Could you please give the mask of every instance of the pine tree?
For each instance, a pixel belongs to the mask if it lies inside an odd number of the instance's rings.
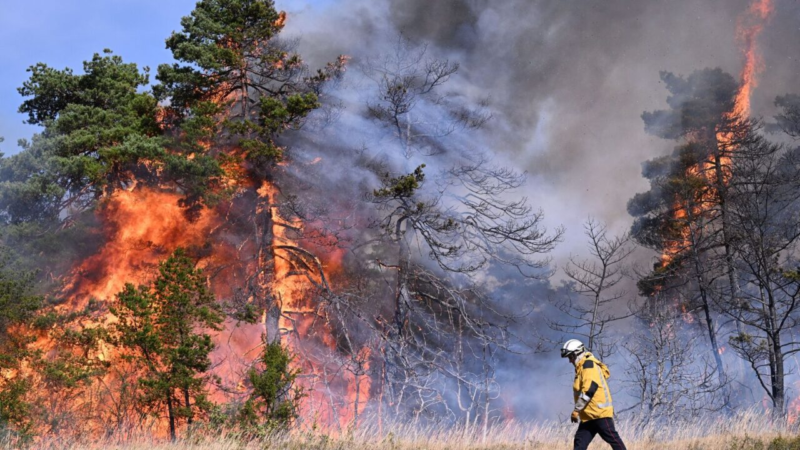
[[[0,376],[0,431],[7,427],[13,428],[17,432],[27,436],[32,430],[32,421],[30,415],[30,407],[26,395],[31,386],[29,380],[20,372],[23,362],[28,360],[34,354],[29,348],[30,336],[19,329],[31,323],[42,304],[42,298],[32,293],[34,276],[33,272],[21,272],[13,269],[11,252],[5,247],[0,247],[0,374],[15,374],[11,376]]]
[[[29,67],[30,76],[17,91],[26,99],[18,110],[28,115],[27,123],[44,126],[44,131],[34,136],[31,142],[22,141],[23,150],[19,154],[0,160],[0,175],[6,183],[0,191],[0,218],[7,223],[72,221],[75,213],[93,208],[99,199],[120,188],[129,188],[134,183],[163,185],[167,180],[180,186],[187,197],[201,195],[206,191],[195,187],[210,184],[222,174],[217,160],[200,155],[195,156],[170,150],[167,145],[170,141],[164,133],[165,114],[154,95],[148,89],[149,69],[140,70],[135,63],[127,63],[108,49],[84,62],[82,75],[69,68],[58,70],[41,63]]]
[[[169,98],[171,115],[182,128],[197,129],[200,122],[209,126],[223,113],[227,120],[217,126],[232,135],[234,143],[242,151],[233,158],[243,158],[262,174],[264,169],[283,158],[283,149],[276,140],[284,130],[300,126],[309,113],[320,106],[318,99],[322,84],[342,71],[345,59],[341,58],[311,76],[298,54],[276,38],[284,26],[285,13],[276,11],[272,0],[200,0],[190,15],[181,20],[183,31],[174,33],[165,43],[180,63],[159,65],[157,79],[161,82],[153,89],[160,100]]]
[[[292,368],[294,358],[286,348],[278,341],[265,343],[256,368],[251,369],[248,373],[248,379],[253,389],[239,414],[239,423],[246,432],[262,435],[272,430],[288,428],[298,418],[298,409],[305,394],[302,388],[295,386],[296,379],[301,373],[300,369]]]
[[[718,330],[712,312],[712,305],[724,299],[711,297],[723,291],[720,280],[728,278],[729,302],[735,295],[736,288],[729,222],[727,183],[731,170],[730,163],[731,155],[748,123],[741,118],[732,116],[738,85],[732,76],[717,68],[697,71],[685,78],[666,72],[660,74],[670,95],[667,99],[669,109],[642,113],[646,131],[661,138],[675,140],[678,144],[671,155],[653,159],[643,164],[643,175],[650,180],[651,190],[637,194],[628,202],[628,212],[635,217],[631,232],[632,237],[643,245],[661,252],[663,256],[651,274],[639,281],[641,294],[653,296],[676,283],[682,286],[688,281],[698,294],[693,302],[684,306],[692,310],[701,310],[716,364],[720,383],[726,382],[717,336]],[[726,142],[721,135],[729,136]]]
[[[184,250],[179,249],[160,265],[158,278],[151,284],[135,287],[129,284],[118,294],[110,309],[119,321],[113,327],[114,341],[123,351],[123,359],[144,373],[139,381],[141,392],[138,400],[146,408],[167,413],[171,438],[175,439],[177,422],[184,419],[190,426],[197,415],[208,410],[211,405],[207,398],[207,372],[211,363],[209,355],[215,346],[208,332],[219,330],[223,319],[220,307],[208,290],[202,270],[196,268]]]

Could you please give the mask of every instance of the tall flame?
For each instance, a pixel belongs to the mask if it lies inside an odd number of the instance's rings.
[[[744,59],[744,63],[741,73],[741,86],[736,96],[734,107],[731,112],[732,116],[745,118],[750,116],[750,102],[752,91],[758,86],[757,76],[763,69],[763,65],[756,42],[774,8],[771,0],[755,0],[744,15],[739,18],[737,25],[737,38],[742,44]]]
[[[67,300],[58,307],[63,313],[82,311],[92,298],[102,303],[113,299],[126,283],[143,284],[152,281],[159,263],[179,247],[193,248],[200,259],[198,265],[205,268],[212,290],[219,299],[232,299],[253,274],[260,272],[262,262],[251,256],[258,252],[258,245],[245,236],[239,236],[228,222],[233,205],[205,209],[190,221],[179,204],[180,194],[146,187],[116,191],[97,209],[102,245],[69,273],[60,295]],[[336,270],[342,259],[341,251],[329,251],[322,262],[293,239],[307,226],[298,220],[283,219],[277,206],[278,191],[266,180],[257,192],[271,219],[273,240],[266,246],[272,249],[272,275],[262,280],[279,307],[278,330],[281,341],[295,356],[295,367],[303,371],[298,382],[309,393],[300,410],[304,422],[335,432],[356,426],[370,398],[371,378],[369,372],[370,348],[342,348],[324,305],[316,300],[315,291],[322,282],[322,269],[329,273]],[[224,325],[224,330],[214,337],[217,349],[212,353],[212,373],[221,380],[218,387],[211,386],[210,398],[217,402],[228,401],[247,394],[246,373],[258,355],[267,324],[242,324],[230,319]],[[103,347],[96,358],[120,365],[100,381],[105,386],[116,386],[120,372],[128,371],[112,347]],[[83,430],[102,430],[102,423],[115,414],[111,400],[92,405],[93,417],[100,418],[98,424],[82,424]],[[320,272],[303,271],[292,252],[301,252],[316,263]],[[93,318],[83,321],[81,326],[114,322],[114,316],[102,309]],[[54,343],[45,335],[35,344],[36,348],[49,351]],[[166,426],[158,421],[149,426],[156,435],[166,434]],[[98,400],[80,398],[73,403],[85,405]],[[237,214],[248,214],[251,209],[245,207]],[[16,373],[3,373],[8,378]]]
[[[758,84],[757,76],[763,69],[763,64],[758,50],[757,39],[763,30],[774,8],[771,0],[754,0],[737,21],[736,32],[737,39],[740,43],[743,57],[743,65],[740,75],[740,85],[735,95],[732,109],[726,113],[725,118],[732,121],[749,119],[751,111],[751,94]],[[683,229],[681,241],[671,243],[664,250],[661,257],[662,266],[666,266],[689,245],[689,230]],[[688,174],[696,176],[704,176],[711,182],[715,164],[714,160],[704,161],[703,167],[693,167],[688,170]],[[723,152],[730,151],[729,147],[734,136],[726,132],[719,132],[716,137],[718,146]],[[674,219],[685,219],[688,215],[688,210],[677,200],[674,209]],[[691,212],[696,216],[700,214],[705,210],[706,201]],[[724,156],[722,163],[724,172],[729,170],[729,157]],[[727,181],[727,174],[723,172],[723,176]],[[713,196],[713,192],[709,192],[707,196]]]
[[[316,421],[341,429],[357,426],[359,417],[369,399],[371,380],[368,374],[369,368],[370,348],[364,347],[351,356],[352,361],[343,362],[337,351],[337,344],[327,311],[314,301],[313,294],[316,288],[326,283],[324,271],[335,269],[341,262],[341,252],[330,252],[324,263],[310,253],[306,253],[293,238],[292,234],[300,234],[307,225],[298,220],[288,220],[282,216],[275,200],[278,194],[274,186],[265,181],[258,191],[260,197],[267,199],[273,224],[274,277],[272,290],[280,311],[278,325],[281,341],[296,355],[295,366],[303,372],[301,384],[309,393],[309,398],[301,409],[301,414],[306,417],[314,416]],[[332,394],[332,390],[344,390],[344,400],[337,399]]]
[[[105,244],[97,253],[85,259],[73,272],[62,294],[71,299],[68,307],[76,309],[83,307],[90,298],[110,299],[124,287],[125,283],[145,283],[158,263],[178,247],[202,246],[213,228],[219,225],[219,218],[214,216],[211,210],[203,211],[195,222],[186,220],[182,209],[178,204],[180,195],[143,188],[135,191],[117,191],[107,202],[99,213],[103,229]]]
[[[134,180],[129,189],[116,191],[98,205],[96,213],[101,226],[97,236],[104,244],[68,273],[60,296],[66,300],[57,308],[66,313],[81,311],[93,300],[108,302],[128,283],[145,284],[152,281],[159,263],[179,247],[190,248],[207,276],[211,291],[222,301],[257,303],[268,310],[278,310],[278,317],[271,331],[266,312],[261,324],[242,324],[228,318],[222,331],[214,337],[216,348],[211,356],[213,374],[219,381],[218,386],[209,386],[211,400],[220,402],[247,395],[246,374],[256,359],[264,338],[279,339],[296,356],[295,367],[301,370],[300,383],[310,395],[300,409],[308,424],[336,431],[356,426],[369,400],[371,385],[370,365],[371,351],[337,332],[323,302],[317,300],[320,286],[326,285],[325,272],[336,269],[341,263],[344,252],[334,246],[321,251],[321,259],[297,242],[297,236],[314,225],[282,217],[278,204],[279,192],[272,183],[265,181],[259,186],[253,182],[245,165],[232,158],[226,164],[224,186],[237,191],[229,203],[204,209],[190,220],[179,202],[181,195],[173,190],[139,186]],[[101,307],[93,316],[76,327],[113,322],[114,316]],[[119,363],[117,370],[128,369],[112,348],[102,348],[97,359]],[[102,430],[107,417],[102,408],[113,409],[93,399],[99,409],[92,412]],[[241,148],[212,149],[211,140],[200,143],[207,151],[241,153]],[[235,91],[208,100],[220,103],[247,94]],[[36,345],[38,349],[51,350],[55,344],[46,335]],[[273,24],[283,28],[287,17],[282,11]],[[117,382],[110,373],[101,381],[106,387]],[[162,110],[157,113],[161,123],[169,122]],[[156,423],[153,428],[157,433],[164,430],[164,423]],[[263,305],[274,298],[276,305]],[[275,63],[277,68],[282,68],[282,59]],[[217,119],[226,120],[224,112]]]

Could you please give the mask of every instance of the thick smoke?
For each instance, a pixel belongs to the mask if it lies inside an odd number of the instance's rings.
[[[657,74],[663,69],[683,75],[705,67],[719,67],[737,77],[743,60],[735,34],[737,16],[747,8],[748,0],[721,3],[708,0],[684,0],[673,2],[612,0],[607,2],[446,0],[431,2],[416,0],[346,0],[335,2],[277,2],[290,15],[285,34],[299,39],[299,53],[315,68],[343,53],[352,57],[349,71],[354,72],[369,59],[392,53],[400,38],[428,46],[428,55],[460,63],[461,68],[446,90],[472,103],[486,101],[493,117],[480,134],[473,134],[471,143],[489,150],[499,163],[529,172],[529,183],[522,192],[534,206],[543,208],[549,226],[564,224],[568,230],[564,241],[554,253],[556,266],[562,266],[569,255],[585,253],[582,223],[589,215],[609,224],[610,231],[626,232],[632,222],[624,207],[634,193],[647,190],[646,180],[640,176],[642,162],[670,151],[673,144],[645,134],[640,113],[664,108],[667,93]],[[533,354],[528,348],[523,355],[504,354],[496,374],[503,388],[502,401],[523,417],[551,418],[569,412],[570,367],[551,354]],[[800,6],[788,0],[775,1],[776,13],[759,39],[764,66],[753,100],[753,115],[769,117],[774,113],[772,102],[776,95],[800,91],[800,57],[781,43],[798,41]],[[329,155],[342,155],[346,147],[373,146],[379,141],[374,124],[363,123],[357,106],[367,100],[374,87],[361,74],[348,75],[339,94],[344,108],[335,129],[328,145]],[[547,300],[565,293],[544,282],[535,282],[498,290],[508,307],[523,310],[535,304],[524,326],[545,329],[543,317],[548,311]],[[353,172],[352,160],[335,158],[341,166],[334,170],[327,159],[323,178],[352,177],[353,197],[375,182],[371,173]],[[327,153],[318,143],[298,146],[307,161]],[[618,384],[623,371],[622,360],[611,370]],[[388,145],[380,155],[390,159],[397,156]],[[488,274],[496,282],[509,274]],[[517,329],[519,336],[532,335],[531,330]],[[654,256],[643,254],[644,265]]]
[[[639,117],[642,111],[660,109],[665,105],[666,92],[657,75],[660,69],[685,74],[697,69],[717,66],[738,77],[742,59],[735,34],[736,17],[747,8],[748,0],[721,3],[705,0],[684,0],[676,2],[642,1],[577,2],[523,1],[501,2],[454,0],[431,2],[353,0],[301,6],[278,3],[291,14],[285,33],[300,37],[301,53],[314,65],[341,53],[351,55],[355,64],[364,55],[387,52],[399,35],[430,45],[433,53],[461,63],[458,91],[474,99],[488,99],[495,113],[488,126],[487,144],[532,175],[528,194],[536,205],[543,207],[550,223],[567,225],[568,237],[560,249],[564,255],[581,250],[580,223],[589,215],[605,221],[615,230],[626,231],[630,223],[624,204],[636,192],[646,190],[646,183],[640,175],[640,162],[670,151],[671,143],[646,135]],[[774,96],[800,90],[796,74],[800,68],[799,55],[780,43],[796,42],[800,32],[796,26],[800,5],[784,0],[775,2],[776,13],[759,39],[765,67],[753,99],[754,115],[771,115]]]

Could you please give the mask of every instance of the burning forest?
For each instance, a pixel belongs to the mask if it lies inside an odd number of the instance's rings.
[[[278,445],[297,438],[313,449],[318,437],[394,445],[395,433],[446,437],[467,448],[479,441],[561,448],[574,432],[564,428],[574,402],[568,383],[581,370],[560,360],[558,350],[567,339],[578,339],[599,365],[612,371],[613,412],[625,441],[728,448],[726,424],[744,423],[731,436],[754,427],[753,413],[772,434],[797,433],[800,302],[800,99],[795,71],[788,81],[774,82],[770,28],[784,26],[782,11],[798,11],[777,0],[742,1],[718,25],[732,49],[731,64],[668,59],[645,71],[654,101],[634,103],[641,117],[600,113],[609,130],[583,132],[570,127],[571,116],[591,117],[596,107],[575,96],[576,75],[503,62],[510,41],[516,56],[546,67],[551,48],[578,48],[590,68],[595,40],[580,27],[554,28],[552,43],[543,37],[540,58],[519,43],[526,31],[506,8],[448,0],[421,15],[419,3],[343,1],[358,17],[319,6],[321,13],[282,11],[270,0],[199,0],[165,40],[171,59],[152,71],[108,50],[93,55],[79,70],[29,62],[18,111],[37,131],[0,161],[0,431],[7,446],[97,445],[230,438],[242,445]],[[634,123],[642,177],[621,174],[616,185],[593,183],[606,167],[612,178],[636,157],[608,152],[606,163],[570,154],[587,139],[606,139],[619,123]],[[560,8],[516,5],[526,11],[584,26],[610,12],[592,8],[567,17]],[[631,19],[650,18],[660,6],[633,7]],[[564,155],[547,157],[546,145],[563,147]],[[609,206],[582,207],[600,195]],[[683,438],[672,432],[706,424]],[[581,113],[564,113],[572,105],[584,105]],[[661,70],[673,60],[680,73]],[[329,34],[345,24],[351,31]]]

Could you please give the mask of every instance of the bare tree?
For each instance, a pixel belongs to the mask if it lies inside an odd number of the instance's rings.
[[[524,175],[502,167],[494,167],[481,150],[460,147],[447,139],[453,132],[478,128],[489,118],[480,108],[470,108],[442,88],[457,72],[458,64],[427,57],[427,49],[401,40],[393,53],[379,61],[368,61],[363,71],[375,84],[377,93],[368,104],[367,113],[380,127],[390,130],[400,157],[375,168],[383,182],[368,196],[377,213],[375,242],[386,251],[376,263],[391,274],[394,281],[394,306],[390,320],[380,320],[386,360],[386,382],[392,404],[399,408],[400,399],[415,397],[418,406],[424,403],[424,392],[432,386],[419,381],[440,374],[453,381],[467,393],[457,401],[459,409],[474,410],[475,400],[483,403],[483,424],[487,424],[493,380],[490,354],[507,341],[506,323],[514,318],[497,310],[490,295],[477,287],[473,278],[493,265],[507,265],[530,277],[546,277],[547,255],[564,233],[560,228],[551,233],[543,225],[543,213],[532,209],[525,198],[515,198],[513,192],[524,184]],[[472,364],[460,359],[466,342],[473,349]],[[474,401],[468,406],[463,403],[468,397]],[[485,361],[477,367],[473,361]]]
[[[680,316],[675,314],[671,308],[653,302],[639,312],[638,316],[644,326],[624,344],[629,362],[625,383],[636,403],[620,411],[620,415],[630,411],[636,420],[644,424],[651,422],[668,421],[672,422],[695,419],[708,412],[719,411],[728,404],[724,389],[715,379],[715,367],[708,357],[697,357],[698,335],[688,331]]]
[[[800,287],[795,271],[797,264],[796,254],[800,228],[800,149],[784,150],[781,146],[770,143],[760,136],[755,136],[748,145],[740,148],[733,161],[732,181],[730,185],[732,221],[737,236],[733,243],[740,269],[741,297],[738,302],[722,305],[725,312],[745,326],[729,341],[737,353],[749,363],[761,386],[771,400],[775,415],[785,415],[786,399],[785,378],[787,374],[786,360],[800,350],[800,343],[795,336],[800,310]]]
[[[377,95],[367,105],[369,115],[383,125],[391,129],[395,138],[401,143],[403,156],[410,159],[416,152],[430,155],[440,154],[443,150],[437,140],[464,128],[480,128],[491,116],[482,112],[480,108],[472,109],[454,101],[452,94],[443,94],[440,89],[459,69],[459,63],[429,57],[427,45],[416,45],[399,36],[394,51],[377,60],[368,58],[361,68],[364,75],[373,81],[377,88]],[[434,110],[419,108],[420,104],[437,106]],[[444,118],[439,114],[443,109],[449,117]]]
[[[558,300],[555,305],[568,319],[569,323],[558,319],[548,321],[548,325],[554,330],[584,337],[587,343],[587,348],[602,358],[610,356],[616,343],[603,334],[609,324],[630,317],[631,313],[626,313],[620,303],[626,298],[626,291],[618,288],[624,277],[624,261],[633,252],[633,247],[628,244],[628,235],[609,236],[607,226],[589,217],[584,225],[584,233],[587,237],[590,259],[579,259],[572,256],[563,271],[572,283],[571,288],[572,292],[580,296],[580,300],[576,301],[569,297],[565,300]]]

